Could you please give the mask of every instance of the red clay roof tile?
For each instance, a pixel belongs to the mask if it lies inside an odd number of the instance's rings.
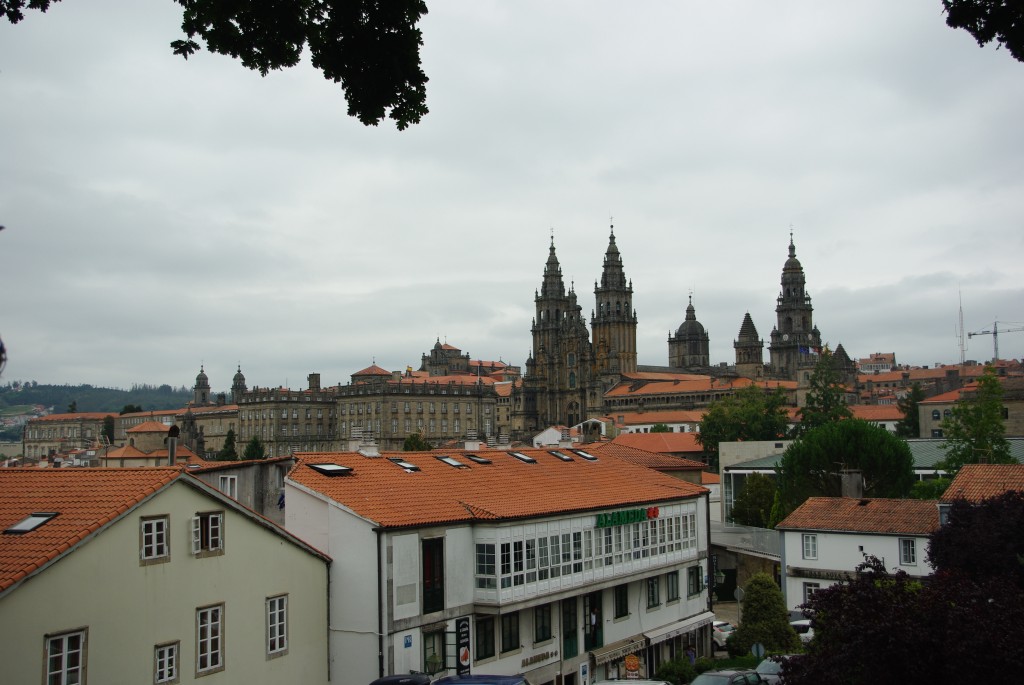
[[[960,469],[940,499],[943,502],[951,502],[960,498],[977,503],[988,498],[1000,495],[1008,491],[1024,491],[1024,464],[967,464]]]
[[[809,530],[918,535],[927,535],[937,529],[939,524],[937,502],[933,500],[831,497],[811,497],[775,527],[780,530]]]

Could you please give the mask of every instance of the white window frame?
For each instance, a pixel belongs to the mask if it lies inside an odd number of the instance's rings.
[[[265,603],[266,611],[266,646],[268,658],[282,656],[288,652],[288,594],[267,598]]]
[[[817,534],[802,534],[802,558],[806,559],[815,560],[818,558],[817,549]]]
[[[821,588],[820,583],[814,582],[803,582],[802,586],[803,594],[803,602],[805,603],[809,601],[815,592],[819,591]]]
[[[169,520],[167,515],[152,517],[145,517],[140,520],[140,561],[147,563],[155,563],[169,561],[170,557]]]
[[[224,666],[224,638],[223,634],[224,604],[198,608],[196,612],[196,677],[223,670]]]
[[[175,683],[179,682],[179,663],[180,643],[176,641],[174,642],[156,645],[154,649],[154,683],[158,685],[166,683]]]
[[[912,538],[900,538],[898,542],[900,553],[900,564],[906,566],[917,566],[916,540]]]
[[[234,499],[237,499],[237,475],[221,475],[218,480],[219,484],[219,489],[226,495]]]
[[[223,553],[224,545],[224,511],[208,512],[197,513],[192,520],[192,555],[197,556],[205,554],[218,554]]]
[[[86,681],[87,641],[87,628],[60,634],[46,635],[46,659],[44,663],[44,682],[65,685],[73,684],[80,685],[85,685]],[[73,665],[69,665],[68,655],[77,655]]]

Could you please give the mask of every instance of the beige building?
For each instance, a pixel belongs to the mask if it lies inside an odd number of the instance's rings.
[[[74,413],[51,414],[46,416],[30,419],[24,428],[22,454],[27,458],[34,461],[58,454],[65,454],[76,448],[89,448],[101,443],[105,417],[115,415],[108,412],[82,412]]]
[[[320,373],[311,373],[308,377],[308,388],[304,390],[293,390],[286,388],[254,388],[240,393],[238,400],[238,430],[236,436],[236,448],[240,453],[253,436],[258,437],[265,447],[265,455],[269,457],[290,455],[294,451],[325,451],[333,448],[337,439],[336,426],[335,387],[320,388]]]
[[[328,682],[327,618],[328,557],[176,467],[155,469],[0,469],[0,609],[0,656],[4,682],[17,683],[273,683],[324,683]]]

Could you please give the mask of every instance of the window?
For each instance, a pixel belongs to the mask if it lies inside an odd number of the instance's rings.
[[[207,512],[197,514],[192,520],[192,554],[198,556],[206,556],[223,553],[224,542],[223,527],[223,512]]]
[[[519,612],[501,615],[501,653],[517,650],[521,647],[519,635]]]
[[[140,559],[143,564],[165,562],[169,560],[169,545],[168,540],[169,518],[165,516],[143,518],[140,522]]]
[[[175,683],[179,681],[178,668],[178,664],[179,642],[174,642],[165,644],[157,645],[154,650],[154,683],[158,684],[165,683]]]
[[[542,642],[552,638],[551,623],[551,604],[546,604],[541,606],[536,607],[534,611],[534,625],[535,631],[534,642]]]
[[[266,625],[267,653],[268,657],[274,657],[286,654],[288,649],[287,618],[287,595],[276,596],[266,599]]]
[[[657,607],[660,603],[660,578],[656,577],[647,579],[647,607],[650,608]]]
[[[86,630],[82,630],[46,637],[46,685],[73,685],[86,682],[85,674],[86,640]]]
[[[423,607],[423,613],[429,613],[440,611],[444,608],[444,573],[443,538],[431,538],[423,541],[422,548]]]
[[[478,543],[476,546],[476,587],[483,589],[492,589],[496,588],[495,550],[495,544],[482,544]]]
[[[913,539],[900,539],[899,542],[901,565],[916,565],[916,541]]]
[[[805,603],[811,600],[812,595],[820,589],[820,583],[804,582],[803,585],[803,600]]]
[[[931,411],[931,416],[932,420],[940,420],[941,415],[940,414],[940,410],[936,409]]]
[[[614,617],[618,619],[629,615],[628,594],[628,584],[622,584],[614,587]]]
[[[688,596],[691,597],[700,593],[704,588],[702,569],[700,566],[692,566],[687,569],[687,588]]]
[[[672,571],[667,574],[667,601],[671,602],[680,599],[679,588],[679,575],[678,571]]]
[[[219,476],[219,490],[229,497],[237,499],[237,476],[231,475],[226,476]]]
[[[817,559],[817,545],[816,534],[802,534],[802,554],[804,559]]]
[[[477,617],[475,624],[475,651],[477,660],[495,657],[495,636],[494,621],[493,617]]]
[[[222,636],[223,604],[209,607],[197,609],[196,616],[196,676],[202,675],[223,669],[223,649]]]

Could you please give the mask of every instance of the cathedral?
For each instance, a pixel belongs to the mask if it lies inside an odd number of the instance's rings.
[[[673,381],[696,374],[710,378],[744,378],[756,381],[784,381],[805,383],[821,352],[821,335],[813,320],[813,308],[805,287],[805,276],[791,235],[776,308],[776,323],[770,335],[769,364],[763,362],[764,341],[760,338],[749,312],[744,315],[735,344],[735,365],[711,365],[709,335],[697,318],[691,295],[683,321],[676,331],[668,336],[668,366],[641,366],[637,360],[637,316],[633,304],[633,284],[626,276],[612,226],[599,280],[595,284],[589,330],[573,284],[567,290],[552,238],[540,288],[535,293],[535,313],[532,323],[532,348],[525,365],[525,374],[513,405],[517,415],[515,424],[529,434],[554,425],[574,426],[587,419],[606,415],[606,393],[625,382],[636,388],[646,383]],[[841,360],[848,358],[840,346],[837,351]]]

